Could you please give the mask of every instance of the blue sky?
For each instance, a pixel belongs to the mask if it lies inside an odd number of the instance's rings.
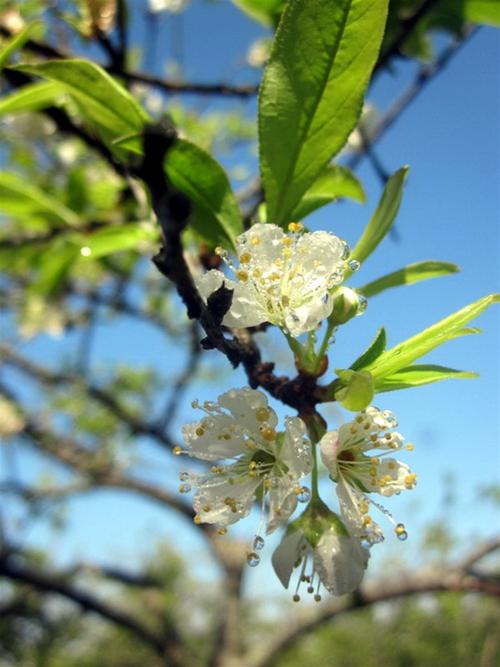
[[[339,333],[331,367],[346,367],[365,348],[380,325],[385,325],[391,346],[478,298],[499,288],[498,266],[500,207],[499,70],[499,39],[494,29],[483,28],[407,111],[376,147],[388,172],[409,163],[411,170],[397,224],[399,241],[387,239],[351,282],[357,286],[416,260],[437,259],[458,263],[460,274],[388,292],[371,300],[366,313]],[[388,505],[410,530],[410,539],[402,546],[394,540],[376,548],[380,553],[405,550],[408,561],[414,560],[419,525],[442,516],[443,479],[453,476],[458,501],[452,519],[460,534],[490,534],[499,527],[493,508],[475,501],[479,486],[499,481],[499,354],[499,308],[483,314],[473,325],[483,328],[483,334],[453,341],[429,355],[425,361],[480,372],[480,379],[449,382],[380,396],[375,403],[396,413],[400,430],[416,447],[406,460],[419,475],[419,484],[415,490]],[[105,492],[70,502],[67,531],[51,538],[43,526],[33,529],[33,540],[47,545],[65,561],[75,556],[102,561],[134,561],[159,542],[182,530],[183,542],[175,544],[189,552],[202,544],[185,522],[167,515],[160,509],[118,493]],[[247,48],[263,30],[226,2],[212,5],[195,1],[182,20],[185,37],[185,71],[187,80],[214,81],[224,77],[241,82],[255,80],[255,73],[240,67]],[[126,323],[119,326],[101,326],[93,360],[96,366],[124,361],[140,365],[173,357],[158,335],[148,329]],[[369,197],[366,206],[349,203],[328,207],[311,217],[312,228],[327,229],[355,244],[376,205],[381,187],[370,166],[364,163],[358,173]],[[400,63],[394,76],[382,75],[368,98],[383,112],[404,82],[410,82],[416,66]],[[178,422],[194,418],[188,405],[192,397],[213,397],[229,386],[240,386],[246,382],[241,372],[232,376],[226,368],[219,386],[194,385]],[[154,464],[151,476],[167,486],[175,485],[171,469],[179,469],[178,461],[164,460],[144,445]],[[40,360],[57,359],[61,343],[43,337],[24,347]],[[155,71],[161,74],[169,53],[168,40],[159,39]],[[267,565],[250,574],[249,586],[259,586],[269,573]],[[133,25],[132,42],[147,37],[144,24],[138,15]],[[31,454],[18,459],[29,475],[40,469]],[[170,25],[179,30],[179,19],[169,19],[161,25],[168,37]],[[254,103],[244,103],[249,115],[254,111]]]

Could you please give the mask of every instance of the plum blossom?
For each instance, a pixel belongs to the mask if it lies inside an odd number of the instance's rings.
[[[307,585],[307,592],[313,594],[316,601],[321,601],[320,589],[322,585],[329,593],[339,596],[352,592],[358,587],[363,577],[369,558],[369,551],[362,546],[359,538],[350,535],[340,518],[321,504],[323,516],[319,519],[300,518],[290,526],[288,532],[274,552],[272,558],[272,564],[277,575],[284,587],[288,588],[294,568],[298,570],[298,579],[293,600],[300,601],[299,591],[302,584]]]
[[[337,494],[343,519],[350,533],[358,537],[368,545],[383,541],[382,531],[369,514],[370,506],[375,506],[380,510],[394,523],[396,535],[403,541],[408,537],[404,524],[394,522],[389,512],[369,497],[369,493],[377,493],[386,497],[414,488],[416,484],[416,474],[411,472],[407,465],[389,456],[391,452],[400,450],[404,448],[410,452],[414,447],[410,444],[404,445],[401,433],[388,431],[398,424],[390,411],[382,411],[374,407],[368,407],[352,421],[342,425],[338,431],[327,432],[320,441],[321,457],[336,485]]]
[[[208,271],[196,282],[201,295],[205,300],[224,283],[227,288],[234,290],[231,306],[222,323],[230,327],[244,328],[268,322],[279,327],[286,333],[294,337],[314,329],[331,314],[333,308],[332,289],[342,282],[349,250],[345,242],[329,232],[321,231],[303,233],[301,223],[290,223],[288,234],[276,225],[258,223],[235,240],[239,265],[235,268],[225,250],[217,249],[234,272],[237,280],[228,279],[222,271],[214,270]]]
[[[262,518],[267,517],[266,533],[271,533],[293,513],[299,501],[308,501],[310,491],[300,484],[300,479],[311,471],[312,460],[309,442],[305,436],[305,425],[299,418],[288,417],[285,421],[285,431],[280,433],[276,431],[278,420],[276,413],[268,404],[266,396],[262,392],[245,387],[231,390],[221,395],[216,402],[193,403],[194,407],[200,408],[207,414],[201,420],[185,425],[182,430],[187,449],[183,452],[194,458],[214,462],[209,472],[200,474],[187,472],[181,473],[180,492],[189,492],[193,486],[197,489],[193,501],[196,523],[218,524],[221,534],[226,533],[226,527],[245,517],[250,513],[253,504],[258,498],[262,503]],[[263,545],[262,537],[256,542]]]

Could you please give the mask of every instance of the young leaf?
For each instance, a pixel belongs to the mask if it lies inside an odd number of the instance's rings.
[[[149,241],[158,241],[158,230],[147,223],[138,222],[103,228],[87,236],[82,236],[77,240],[80,247],[80,254],[85,258],[96,259],[107,255],[126,250],[139,250],[141,243]]]
[[[408,265],[399,270],[386,275],[357,289],[360,292],[366,297],[371,297],[385,290],[390,288],[413,283],[459,272],[459,267],[454,264],[446,262],[428,260]]]
[[[81,223],[79,216],[73,211],[65,206],[55,197],[27,182],[25,178],[13,173],[0,172],[0,208],[3,212],[19,218],[32,217],[42,217],[55,224],[73,227],[78,227]]]
[[[267,27],[274,27],[285,5],[285,0],[232,0],[232,2],[254,19]]]
[[[50,60],[36,65],[22,65],[12,68],[59,83],[64,90],[70,94],[78,104],[87,119],[106,130],[111,137],[118,137],[139,131],[150,118],[131,95],[99,66],[89,61],[77,59],[65,60]]]
[[[243,231],[243,226],[238,206],[225,172],[219,164],[207,153],[193,144],[183,140],[177,140],[167,154],[164,165],[168,177],[172,184],[190,198],[194,205],[194,209],[191,223],[194,228],[209,244],[215,245],[219,244],[234,247],[235,237]]]
[[[27,85],[7,95],[0,100],[0,116],[12,113],[27,112],[37,111],[53,104],[55,99],[61,94],[61,87],[56,82],[42,82]]]
[[[409,339],[382,353],[379,357],[363,368],[371,373],[376,381],[393,374],[447,341],[470,332],[470,330],[464,329],[464,325],[479,315],[492,304],[500,302],[500,294],[492,294],[482,298],[447,317]]]
[[[61,286],[68,276],[78,257],[78,248],[66,239],[58,239],[42,252],[37,259],[38,271],[37,279],[31,285],[29,289],[30,293],[45,296],[51,296],[57,293]]]
[[[373,252],[389,231],[397,215],[401,202],[403,186],[408,172],[409,167],[405,166],[392,175],[386,185],[383,193],[376,210],[364,231],[360,239],[351,253],[350,258],[356,260],[361,263]],[[352,273],[351,269],[345,271],[345,278],[349,277]]]
[[[463,0],[463,16],[464,20],[493,26],[500,27],[500,3],[496,0]]]
[[[375,361],[384,351],[386,347],[386,333],[384,328],[382,326],[378,331],[373,341],[367,349],[350,367],[351,370],[359,371]]]
[[[0,51],[0,69],[1,71],[12,54],[21,49],[34,33],[40,31],[42,26],[40,22],[34,22],[29,24],[10,39],[7,43]]]
[[[259,99],[259,134],[261,171],[268,209],[268,220],[284,227],[292,218],[292,214],[302,197],[326,165],[342,147],[356,124],[360,115],[365,91],[378,54],[384,29],[388,0],[290,0],[285,7],[277,32],[270,59],[265,71]]]
[[[357,412],[365,409],[372,401],[374,393],[374,384],[372,376],[369,372],[361,371],[359,372],[351,370],[337,370],[336,372],[341,382],[334,395],[336,400],[340,402],[345,409],[352,411]]]
[[[293,212],[291,217],[295,220],[301,220],[315,210],[341,197],[351,199],[360,203],[364,203],[366,198],[363,188],[360,182],[352,172],[345,167],[338,165],[328,165],[320,174],[316,180],[304,195],[299,203]]]
[[[375,392],[379,393],[393,391],[432,383],[447,379],[474,378],[478,377],[478,374],[470,371],[462,371],[437,365],[416,364],[408,367],[402,368],[393,374],[375,380]]]

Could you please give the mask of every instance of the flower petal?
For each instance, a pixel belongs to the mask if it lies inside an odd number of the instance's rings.
[[[214,461],[233,457],[246,452],[247,448],[240,425],[233,417],[223,414],[216,414],[205,418],[200,421],[184,425],[182,429],[182,434],[190,456],[203,460]]]
[[[287,521],[296,509],[297,503],[297,497],[287,478],[281,478],[274,487],[269,490],[269,500],[270,506],[269,515],[269,519],[266,526],[266,534],[271,534],[280,525]]]
[[[250,513],[255,496],[256,490],[261,481],[253,479],[248,479],[243,482],[230,483],[227,479],[215,485],[209,482],[206,486],[200,486],[193,499],[193,506],[196,512],[201,518],[203,523],[226,525],[232,524],[245,517]]]
[[[294,417],[288,417],[285,421],[285,434],[282,447],[280,454],[280,459],[287,465],[290,474],[299,478],[310,473],[312,466],[312,457],[310,443],[305,437],[306,433],[305,424],[300,418]]]
[[[314,568],[325,588],[334,595],[339,596],[352,592],[358,587],[363,577],[369,557],[368,551],[361,546],[359,539],[350,536],[337,534],[334,530],[327,530],[322,536],[313,553]]]
[[[246,387],[239,389],[233,389],[221,395],[218,400],[220,406],[228,410],[240,427],[258,435],[260,426],[265,423],[274,429],[278,422],[278,418],[275,412],[268,404],[267,398],[263,392]]]
[[[337,464],[337,455],[340,445],[341,440],[340,440],[338,431],[331,431],[326,433],[321,439],[319,443],[321,458],[324,464],[327,468],[332,478],[336,479],[338,475]]]
[[[275,572],[283,586],[287,589],[289,585],[292,572],[297,561],[302,552],[302,548],[306,542],[303,532],[300,530],[295,530],[286,535],[273,553],[271,560]]]

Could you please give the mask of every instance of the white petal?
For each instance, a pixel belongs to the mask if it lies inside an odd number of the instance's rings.
[[[286,464],[289,469],[290,474],[299,477],[309,474],[312,468],[312,461],[311,446],[309,442],[305,437],[306,430],[304,422],[300,418],[294,417],[287,417],[285,423],[285,434],[282,447],[279,458]]]
[[[407,489],[407,486],[405,480],[410,473],[409,467],[405,464],[395,459],[389,458],[382,460],[378,467],[378,478],[385,478],[385,482],[380,486],[373,489],[384,496],[388,497],[399,491]]]
[[[204,460],[212,461],[230,458],[246,452],[247,448],[240,426],[230,415],[220,414],[204,418],[200,421],[184,425],[182,429],[182,434],[190,456]]]
[[[332,530],[328,530],[322,536],[313,553],[314,567],[319,576],[322,583],[327,590],[334,595],[340,596],[351,592],[358,587],[363,577],[369,557],[368,551],[361,546],[359,539],[344,535],[340,535]]]
[[[232,281],[226,278],[226,277],[220,270],[211,270],[195,278],[195,284],[202,298],[206,301],[211,294],[222,286],[223,281],[228,288],[233,288]]]
[[[273,224],[267,224],[259,223],[251,227],[249,231],[236,238],[238,255],[245,251],[251,252],[252,258],[252,266],[262,267],[266,269],[270,269],[272,263],[281,258],[283,251],[283,243],[284,233],[281,228]]]
[[[287,521],[296,509],[297,503],[297,497],[287,478],[283,478],[278,481],[277,486],[269,491],[269,500],[270,506],[269,519],[266,528],[266,533],[270,534],[280,525]]]
[[[309,298],[306,302],[294,307],[295,300],[285,314],[285,326],[293,337],[297,337],[303,333],[308,332],[314,329],[325,319],[331,314],[333,307],[333,301],[327,292],[325,287]]]
[[[304,533],[300,530],[296,530],[286,535],[273,553],[271,560],[274,570],[284,588],[288,588],[292,572],[295,564],[301,553],[302,546],[305,542]]]
[[[234,290],[231,307],[224,317],[223,324],[229,327],[238,328],[244,328],[252,326],[256,326],[264,322],[268,321],[268,314],[262,306],[259,295],[251,283],[233,283],[231,280],[232,284],[227,286]]]
[[[331,476],[336,479],[338,475],[337,462],[337,454],[340,446],[339,433],[338,431],[331,431],[326,433],[321,439],[319,443],[321,456],[322,461],[327,468]]]
[[[274,429],[278,422],[278,418],[274,410],[268,405],[268,401],[266,395],[260,391],[246,387],[239,389],[233,389],[221,395],[218,400],[220,406],[230,411],[232,416],[239,426],[258,436],[259,432],[259,428],[264,422]],[[262,418],[267,409],[267,418]]]
[[[202,519],[203,523],[226,525],[232,524],[245,517],[250,513],[255,496],[256,489],[261,481],[252,478],[245,481],[231,484],[226,480],[217,485],[208,484],[199,488],[193,499],[193,506],[196,512]],[[233,511],[233,506],[225,502],[228,498],[234,500],[238,511]]]

